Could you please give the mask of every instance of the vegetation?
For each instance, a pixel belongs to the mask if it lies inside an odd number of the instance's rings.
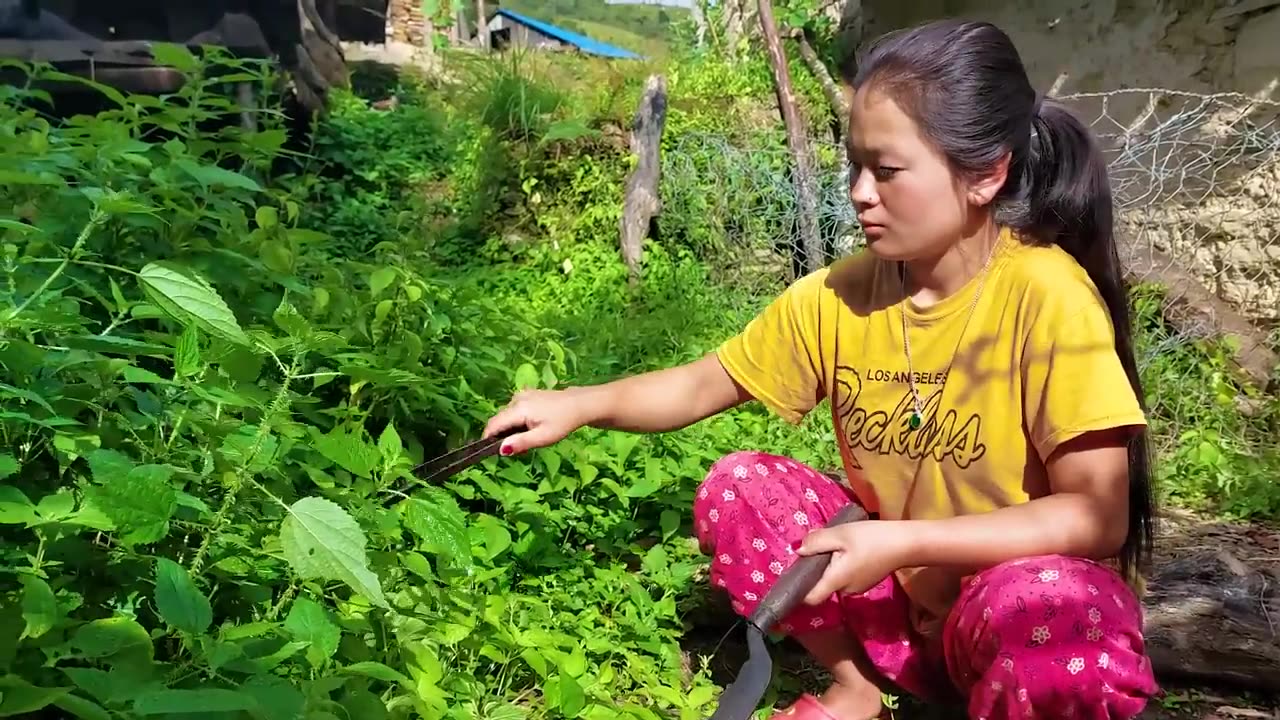
[[[825,468],[839,465],[821,409],[797,430],[752,405],[667,436],[641,436],[587,430],[527,458],[491,460],[434,487],[412,483],[413,465],[471,437],[515,388],[587,383],[697,358],[741,326],[780,283],[726,283],[716,222],[768,198],[723,198],[715,207],[692,192],[666,207],[639,284],[630,288],[616,248],[620,192],[629,161],[627,145],[609,129],[625,126],[643,78],[508,60],[468,67],[454,86],[402,78],[395,110],[378,110],[356,94],[341,96],[304,153],[291,150],[281,117],[265,111],[256,132],[240,130],[222,83],[259,72],[249,64],[219,74],[172,49],[191,82],[173,98],[123,97],[104,88],[117,106],[96,116],[56,120],[40,113],[41,93],[23,86],[0,88],[3,263],[0,326],[0,716],[47,710],[79,718],[200,717],[271,718],[696,718],[708,715],[718,691],[699,652],[688,652],[682,611],[701,600],[703,559],[689,537],[691,494],[711,461],[734,449],[767,448]],[[1216,348],[1178,342],[1145,369],[1167,448],[1163,484],[1171,496],[1247,516],[1274,517],[1280,506],[1275,484],[1274,406],[1245,419]],[[669,138],[696,132],[782,145],[776,125],[755,127],[724,109],[743,98],[767,106],[772,92],[765,67],[703,58],[674,64]],[[1143,295],[1144,348],[1161,341],[1153,301]],[[722,157],[690,159],[714,173]],[[749,226],[763,244],[772,229]]]

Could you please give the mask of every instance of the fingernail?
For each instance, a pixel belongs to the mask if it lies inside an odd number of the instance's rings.
[[[512,447],[508,444],[505,443],[500,446],[500,454],[504,456],[508,456],[512,454]]]

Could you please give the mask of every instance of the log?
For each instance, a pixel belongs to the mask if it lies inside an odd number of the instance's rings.
[[[630,136],[630,147],[637,160],[626,182],[621,221],[620,250],[633,284],[638,278],[644,240],[649,236],[652,220],[662,209],[658,190],[660,175],[660,146],[665,123],[667,103],[666,82],[663,75],[651,75],[648,80],[633,120]]]
[[[1186,511],[1166,510],[1162,515],[1143,599],[1146,649],[1159,681],[1269,693],[1280,693],[1280,532],[1263,528],[1202,521]],[[685,617],[689,637],[711,640],[709,647],[717,647],[720,641],[740,642],[732,627],[738,619],[724,592],[705,583],[705,572],[701,574],[700,591],[690,598]],[[739,662],[735,655],[741,648],[726,648],[722,671],[734,672]],[[791,662],[813,662],[800,656]]]
[[[1156,552],[1144,600],[1147,650],[1157,674],[1163,678],[1237,687],[1268,692],[1280,691],[1280,533],[1219,523],[1199,523],[1189,513],[1166,513],[1156,544]]]
[[[1130,282],[1154,283],[1166,290],[1162,311],[1165,321],[1180,333],[1195,337],[1216,337],[1229,339],[1236,344],[1230,358],[1236,374],[1244,381],[1264,391],[1274,389],[1274,374],[1280,360],[1268,345],[1266,334],[1233,308],[1230,304],[1213,294],[1169,256],[1144,243],[1121,240],[1119,249],[1127,278]]]
[[[817,197],[813,155],[804,121],[799,112],[773,12],[771,0],[757,0],[759,19],[772,67],[776,94],[786,130],[788,146],[792,156],[793,174],[797,197],[797,220],[803,252],[801,268],[803,273],[814,272],[824,264],[821,239],[817,222]]]

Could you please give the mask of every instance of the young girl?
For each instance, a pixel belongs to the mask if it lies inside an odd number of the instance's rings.
[[[731,594],[735,611],[747,616],[775,579],[798,555],[835,551],[829,569],[808,598],[777,628],[798,640],[834,677],[820,698],[807,695],[774,718],[864,720],[880,715],[880,689],[896,687],[926,699],[966,701],[970,718],[1134,718],[1157,689],[1144,648],[1136,569],[1150,549],[1153,516],[1143,403],[1115,242],[1107,167],[1089,130],[1064,107],[1035,93],[1011,39],[988,23],[947,20],[888,35],[872,45],[852,78],[848,144],[851,198],[868,242],[865,250],[799,280],[716,353],[687,365],[591,387],[521,393],[488,424],[486,435],[524,425],[504,443],[504,455],[547,446],[583,425],[646,433],[676,430],[754,398],[794,423],[827,398],[849,482],[847,488],[788,458],[750,450],[715,463],[697,493],[693,510],[698,540],[712,558],[711,581]],[[874,519],[827,530],[820,526],[851,501],[865,506]]]

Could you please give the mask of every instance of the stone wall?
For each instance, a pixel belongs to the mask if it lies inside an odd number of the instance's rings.
[[[387,21],[386,40],[390,43],[405,43],[415,46],[423,46],[427,44],[426,31],[426,24],[422,9],[421,0],[389,0],[386,12]]]
[[[937,17],[966,17],[994,22],[1014,38],[1035,86],[1067,99],[1104,136],[1115,171],[1121,230],[1131,242],[1146,243],[1176,258],[1207,288],[1251,318],[1269,324],[1280,320],[1280,103],[1280,0],[881,0],[861,0],[863,38]]]

